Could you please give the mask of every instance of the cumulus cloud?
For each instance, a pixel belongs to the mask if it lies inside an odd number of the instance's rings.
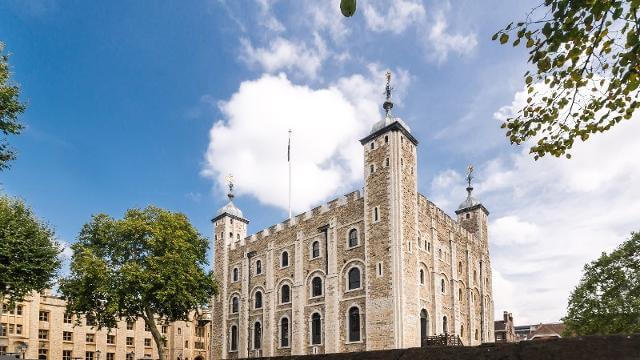
[[[477,45],[477,41],[475,33],[469,33],[465,35],[461,34],[452,34],[447,31],[448,24],[443,12],[437,12],[434,23],[430,26],[427,37],[428,41],[428,48],[431,48],[430,56],[440,63],[446,61],[451,52],[456,53],[459,55],[469,55]]]
[[[406,0],[393,0],[391,1],[365,2],[362,6],[363,14],[368,28],[373,31],[378,32],[388,31],[393,33],[400,34],[413,24],[421,22],[425,16],[425,11],[424,7],[420,1]]]
[[[575,143],[571,160],[547,157],[534,161],[528,151],[528,145],[519,153],[494,158],[477,167],[478,180],[475,193],[492,213],[489,228],[492,259],[492,265],[504,284],[495,289],[496,307],[496,315],[507,309],[522,315],[518,322],[557,321],[564,315],[569,293],[579,281],[583,265],[599,256],[602,251],[609,251],[628,237],[630,232],[639,230],[638,219],[640,212],[640,171],[636,154],[640,154],[640,113],[629,121],[623,122],[605,133],[592,136],[588,142]],[[461,174],[452,175],[450,170],[436,177],[433,184],[434,195],[459,201],[464,185],[462,180],[450,188],[437,185],[444,179],[460,179]],[[507,116],[526,102],[525,91],[515,94],[512,104],[496,113],[496,118]],[[508,286],[517,296],[501,292]]]
[[[206,155],[203,173],[222,188],[226,173],[232,173],[236,181],[238,194],[252,196],[264,204],[286,209],[288,205],[287,132],[292,128],[293,194],[292,208],[297,212],[304,211],[336,194],[351,191],[362,178],[363,164],[362,148],[358,140],[367,134],[372,124],[381,118],[379,111],[384,80],[382,71],[366,76],[359,74],[341,78],[328,87],[315,89],[308,86],[294,84],[283,73],[276,76],[267,74],[255,80],[243,82],[237,92],[228,100],[219,105],[224,120],[217,121],[210,131],[210,142]],[[396,84],[401,89],[407,82]],[[379,70],[373,64],[370,69]]]
[[[241,50],[240,59],[251,66],[259,65],[264,71],[271,73],[277,72],[283,70],[288,70],[311,79],[315,78],[328,54],[326,45],[320,35],[315,34],[312,47],[303,42],[294,42],[281,37],[277,37],[266,47],[254,47],[250,40],[245,38],[241,38]]]

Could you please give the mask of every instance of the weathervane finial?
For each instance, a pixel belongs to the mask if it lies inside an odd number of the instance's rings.
[[[474,169],[473,165],[469,164],[467,168],[467,176],[466,178],[468,183],[468,187],[466,189],[470,197],[473,189],[471,183],[473,179],[472,172],[473,174]]]
[[[385,90],[386,100],[383,105],[383,110],[384,108],[387,118],[390,114],[390,112],[393,107],[393,103],[391,100],[391,92],[393,89],[390,85],[391,77],[391,73],[392,72],[388,71],[385,73],[386,81],[386,85]]]
[[[227,195],[230,201],[232,201],[234,197],[233,191],[234,183],[233,184],[234,179],[232,174],[228,174],[225,178],[226,183],[227,182],[229,189],[229,191]]]

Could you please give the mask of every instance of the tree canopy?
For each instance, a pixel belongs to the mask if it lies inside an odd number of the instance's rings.
[[[10,161],[15,159],[16,155],[14,150],[8,144],[6,137],[9,135],[18,135],[24,126],[18,121],[18,116],[25,111],[26,106],[19,101],[20,87],[10,80],[10,74],[9,59],[8,55],[4,53],[4,44],[0,41],[0,131],[3,135],[0,139],[0,170],[6,169],[9,165]]]
[[[640,233],[632,233],[630,238],[609,254],[603,253],[597,260],[585,265],[583,278],[570,296],[567,315],[563,320],[567,326],[565,331],[579,335],[608,334],[627,334],[640,332]]]
[[[22,300],[25,296],[34,291],[41,291],[51,286],[52,280],[60,266],[60,260],[58,256],[60,252],[59,246],[54,239],[54,232],[47,224],[36,218],[32,210],[21,200],[0,195],[0,302],[7,300],[11,303]]]
[[[211,272],[206,272],[208,240],[197,232],[185,215],[150,206],[144,209],[129,209],[123,219],[117,220],[103,214],[93,216],[90,222],[84,225],[78,236],[77,242],[72,245],[73,253],[69,276],[61,280],[60,289],[69,312],[94,321],[98,327],[116,328],[118,320],[142,318],[149,327],[160,355],[163,360],[163,338],[157,326],[162,323],[189,319],[190,314],[208,304],[211,298],[217,291]]]
[[[528,94],[527,104],[502,124],[511,143],[519,144],[532,139],[534,143],[530,150],[536,159],[547,154],[570,157],[569,151],[577,139],[586,141],[592,133],[604,132],[625,119],[631,119],[632,115],[640,106],[640,27],[639,14],[640,0],[546,0],[532,10],[523,21],[509,24],[492,37],[502,44],[522,45],[528,50],[528,61],[536,68],[523,74]]]

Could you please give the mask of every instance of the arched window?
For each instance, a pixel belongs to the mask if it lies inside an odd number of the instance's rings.
[[[262,293],[259,291],[258,290],[255,294],[255,301],[254,299],[255,305],[255,309],[259,309],[262,308]]]
[[[477,274],[476,270],[474,270],[473,275],[474,279],[474,283],[477,283]]]
[[[323,291],[322,286],[322,279],[319,277],[314,277],[312,280],[312,297],[321,296]]]
[[[443,333],[446,334],[448,333],[448,327],[447,318],[445,315],[443,318]]]
[[[458,273],[461,274],[462,272],[462,262],[459,262],[458,265]]]
[[[234,314],[238,313],[239,309],[239,300],[237,296],[233,296],[232,299],[231,312]]]
[[[231,328],[230,341],[230,350],[233,351],[237,351],[238,349],[238,330],[237,326],[233,325]]]
[[[474,336],[475,340],[478,340],[478,329],[475,330],[475,335]]]
[[[356,267],[354,267],[349,270],[348,275],[348,289],[351,290],[357,289],[361,287],[360,269]]]
[[[289,345],[289,319],[285,317],[281,319],[280,326],[280,346],[283,347],[288,347]]]
[[[458,295],[459,301],[463,300],[462,299],[462,290],[463,289],[459,288]]]
[[[423,285],[424,285],[425,281],[425,276],[423,268],[422,270],[421,268],[419,274],[420,280],[420,284]]]
[[[261,260],[257,260],[256,263],[256,275],[258,275],[262,273],[262,271]]]
[[[349,247],[354,247],[358,245],[358,233],[356,229],[352,229],[349,233],[349,238],[348,243]]]
[[[320,255],[320,246],[319,241],[314,241],[312,244],[312,258],[318,258]]]
[[[355,342],[360,341],[361,336],[360,335],[361,329],[359,309],[355,306],[349,309],[349,342]]]
[[[281,256],[281,267],[285,267],[289,266],[289,259],[288,252],[286,251],[284,251]]]
[[[233,272],[232,278],[233,282],[237,282],[239,279],[239,269],[234,267]]]
[[[261,323],[259,322],[255,322],[254,327],[254,349],[260,349],[261,347],[261,338],[262,334]]]
[[[311,327],[311,341],[312,345],[317,345],[321,344],[322,334],[321,335],[322,330],[322,326],[320,314],[316,313],[315,312],[312,316]]]
[[[464,336],[464,325],[461,325],[460,330],[460,337],[463,338]]]
[[[444,293],[445,293],[446,290],[445,281],[444,279],[441,279],[441,292]]]
[[[421,340],[421,344],[424,345],[427,339],[428,335],[428,314],[427,312],[424,308],[420,313],[420,322]]]
[[[290,301],[290,287],[288,284],[284,284],[281,288],[281,303],[284,304],[289,303]]]

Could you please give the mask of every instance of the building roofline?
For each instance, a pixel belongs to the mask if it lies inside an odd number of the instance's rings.
[[[476,205],[469,207],[461,209],[455,210],[456,215],[458,215],[465,212],[472,211],[477,209],[481,209],[487,215],[489,215],[489,211],[481,204],[476,204]]]
[[[218,215],[211,219],[211,222],[215,222],[221,218],[225,216],[229,216],[231,218],[245,223],[246,224],[250,223],[249,222],[249,220],[233,215],[226,212],[221,213],[223,214]]]
[[[394,122],[368,135],[360,140],[361,144],[363,145],[373,139],[388,131],[398,130],[402,132],[414,145],[418,146],[418,140],[396,119]]]

